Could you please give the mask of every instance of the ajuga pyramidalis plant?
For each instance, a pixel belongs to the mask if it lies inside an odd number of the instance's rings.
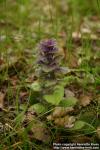
[[[62,70],[63,70],[61,66],[61,61],[63,57],[63,56],[60,52],[59,47],[58,49],[57,43],[55,39],[45,39],[47,40],[42,40],[37,47],[37,63],[36,76],[38,77],[38,81],[40,88],[41,98],[39,99],[44,99],[48,102],[54,104],[58,104],[63,97],[64,93],[64,87],[60,84],[60,80],[62,79],[63,74]],[[38,84],[36,82],[36,84],[38,88]],[[36,89],[36,86],[35,87]]]
[[[48,39],[44,40],[39,43],[38,50],[38,65],[39,73],[38,73],[40,78],[42,79],[49,80],[56,80],[57,78],[58,73],[62,72],[61,71],[60,64],[61,64],[61,60],[62,56],[59,53],[59,49],[57,45],[57,43],[55,39]]]

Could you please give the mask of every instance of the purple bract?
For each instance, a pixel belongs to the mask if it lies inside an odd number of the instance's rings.
[[[54,39],[46,39],[48,40],[41,41],[39,47],[41,51],[48,53],[55,53],[58,49],[56,45],[57,45],[56,40]]]
[[[39,45],[38,50],[39,54],[38,59],[38,65],[39,65],[42,72],[46,72],[46,73],[48,72],[49,74],[54,73],[54,75],[57,71],[58,69],[59,71],[60,65],[59,67],[60,61],[58,52],[59,50],[57,46],[57,43],[55,39],[45,39],[47,40],[42,40]]]

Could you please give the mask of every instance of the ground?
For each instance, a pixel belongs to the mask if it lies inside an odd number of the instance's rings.
[[[0,142],[0,150],[26,150],[30,149],[37,150],[49,150],[53,149],[53,143],[90,143],[99,144],[100,136],[100,0],[94,0],[88,1],[74,0],[37,0],[15,0],[17,1],[9,0],[1,0],[0,3]],[[42,103],[41,94],[38,83],[39,79],[36,75],[37,61],[37,46],[40,41],[44,39],[52,39],[50,38],[56,39],[60,52],[63,57],[62,63],[61,65],[69,71],[63,75],[61,84],[64,89],[64,99],[66,99],[66,103],[60,102],[58,105],[55,100],[60,101],[59,94],[55,97],[55,92],[49,96],[45,95]],[[61,87],[57,87],[62,92]],[[47,102],[51,102],[51,104]]]

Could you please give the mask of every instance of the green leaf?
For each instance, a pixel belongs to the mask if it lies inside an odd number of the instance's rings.
[[[96,129],[100,124],[100,120],[98,120],[95,114],[95,111],[94,113],[92,108],[91,110],[85,112],[80,114],[80,115],[79,119],[87,123],[87,124],[91,124],[92,122],[92,127],[93,125]]]
[[[16,126],[20,125],[20,123],[22,123],[24,121],[25,117],[25,111],[24,111],[19,114],[17,116],[14,120],[15,123],[16,121]]]
[[[71,76],[64,77],[61,82],[61,85],[64,86],[68,85],[74,81],[75,79],[75,77],[71,75]]]
[[[40,86],[39,82],[36,81],[29,86],[31,90],[32,89],[34,91],[40,91],[41,90],[41,86]]]
[[[74,97],[70,97],[61,101],[60,106],[65,107],[71,107],[75,106],[78,100]]]
[[[50,81],[52,80],[48,81],[45,82],[45,87],[55,86],[56,82],[55,80]]]
[[[56,86],[55,91],[54,90],[53,94],[47,95],[44,96],[44,99],[49,103],[53,104],[54,105],[58,105],[62,99],[64,95],[64,87],[62,86]]]
[[[86,124],[85,122],[78,120],[80,121],[76,121],[73,128],[71,129],[74,130],[79,130],[83,128]]]
[[[96,130],[97,129],[93,126],[91,125],[93,124],[87,124],[89,123],[79,120],[77,121],[76,121],[73,128],[70,129],[73,130],[78,130],[83,129],[81,130],[85,133],[83,134],[88,134]]]
[[[41,100],[42,99],[41,94],[41,92],[39,91],[32,91],[31,89],[29,96],[29,104],[32,105],[38,103],[40,99]]]
[[[44,106],[40,103],[38,103],[33,105],[28,109],[31,110],[35,110],[37,114],[38,113],[43,113],[47,111],[45,110],[47,110],[45,106]]]
[[[15,117],[14,121],[16,124],[16,128],[18,126],[24,121],[25,117],[25,113],[27,109],[27,104],[24,108],[23,106],[23,111],[20,113]]]

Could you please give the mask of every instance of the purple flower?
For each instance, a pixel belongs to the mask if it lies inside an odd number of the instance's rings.
[[[40,67],[42,73],[49,73],[50,76],[50,74],[54,74],[58,71],[56,70],[59,70],[60,66],[59,67],[60,61],[58,51],[57,43],[55,39],[45,39],[47,40],[42,40],[39,45],[38,49],[39,53],[38,60],[38,64]]]
[[[54,52],[58,51],[57,44],[55,39],[50,39],[42,41],[41,40],[39,47],[39,49],[42,51],[40,52],[51,53],[56,53]]]

